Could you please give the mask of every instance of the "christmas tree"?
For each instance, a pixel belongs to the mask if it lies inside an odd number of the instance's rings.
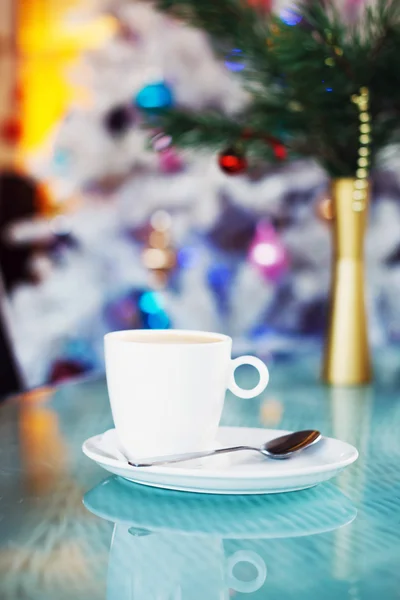
[[[304,0],[294,8],[291,20],[278,18],[272,14],[262,19],[253,7],[238,0],[224,0],[216,5],[211,2],[198,3],[193,0],[157,0],[159,8],[208,31],[218,52],[230,49],[242,54],[244,62],[242,72],[250,96],[248,105],[232,119],[219,114],[167,110],[163,122],[163,129],[183,144],[214,145],[230,138],[232,142],[219,156],[220,166],[229,172],[238,173],[247,168],[246,150],[262,157],[271,153],[279,160],[285,160],[289,149],[293,159],[298,155],[315,157],[333,179],[331,187],[334,222],[334,244],[329,315],[323,367],[323,379],[334,386],[368,383],[372,377],[364,287],[364,237],[371,194],[370,171],[382,149],[398,141],[400,117],[399,104],[399,81],[396,66],[400,42],[400,8],[396,0],[379,0],[374,6],[364,8],[359,23],[350,26],[339,14],[333,2],[322,3],[318,0]]]
[[[48,241],[34,264],[42,281],[35,286],[28,282],[13,290],[11,307],[14,318],[14,339],[29,385],[62,378],[90,369],[102,367],[102,336],[107,330],[136,327],[176,327],[223,331],[233,335],[240,346],[265,352],[282,343],[281,335],[320,334],[324,324],[329,281],[330,247],[325,195],[327,179],[322,169],[309,159],[293,165],[285,157],[297,156],[276,123],[266,140],[254,137],[254,132],[264,130],[250,119],[244,139],[236,134],[251,103],[256,77],[248,90],[240,85],[249,61],[239,43],[231,43],[228,50],[220,48],[223,59],[213,56],[205,35],[140,3],[118,1],[106,7],[117,23],[115,36],[100,49],[86,54],[72,75],[76,84],[89,92],[89,103],[72,107],[41,152],[32,157],[30,167],[37,177],[46,180],[49,194],[42,202],[43,218],[10,229],[10,241],[20,244],[43,238]],[[376,174],[376,193],[382,200],[376,204],[367,249],[371,270],[371,304],[377,317],[374,329],[379,339],[397,335],[400,319],[396,300],[400,279],[396,256],[399,233],[399,213],[395,198],[399,188],[395,178]],[[243,8],[263,29],[269,18],[252,7]],[[218,148],[219,156],[197,153],[198,140]],[[181,152],[168,136],[174,137],[178,144],[194,144],[195,152]],[[281,19],[294,19],[292,12],[272,18],[280,26],[293,29]],[[219,120],[222,129],[215,128],[215,139],[208,135],[210,119]],[[207,125],[203,131],[190,124],[203,117]],[[357,122],[357,106],[348,99],[348,109]],[[235,160],[244,171],[234,178]],[[265,158],[278,162],[280,167],[271,169]]]

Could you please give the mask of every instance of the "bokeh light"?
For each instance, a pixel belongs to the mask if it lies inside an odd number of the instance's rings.
[[[286,8],[281,10],[280,15],[281,20],[286,24],[290,26],[294,26],[298,24],[301,20],[301,16],[296,12],[293,10]]]
[[[262,266],[270,266],[275,264],[279,260],[280,256],[278,247],[272,244],[268,243],[260,243],[255,246],[252,253],[253,258],[256,263]]]
[[[150,314],[148,318],[148,324],[150,329],[168,329],[170,325],[170,322],[168,317],[166,313],[164,312],[159,312],[155,314]]]
[[[239,48],[234,48],[226,57],[225,61],[225,65],[230,71],[234,72],[238,72],[242,71],[245,67],[243,60],[243,55],[242,50],[238,49]]]
[[[180,249],[177,254],[177,262],[180,268],[188,268],[193,267],[196,263],[198,257],[198,253],[196,249],[192,247],[188,246]]]
[[[163,310],[161,299],[160,295],[154,292],[144,292],[139,301],[139,306],[142,311],[149,314],[156,314]]]
[[[172,221],[171,217],[168,212],[162,210],[158,210],[151,216],[150,223],[153,228],[158,231],[166,231],[171,228]]]

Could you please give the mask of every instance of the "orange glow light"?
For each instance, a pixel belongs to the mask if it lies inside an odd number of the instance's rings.
[[[80,22],[72,18],[72,10],[82,6],[82,1],[74,0],[21,0],[18,9],[17,40],[20,58],[20,84],[23,91],[23,98],[21,108],[24,134],[21,143],[21,156],[40,145],[53,126],[65,113],[77,93],[67,80],[66,71],[69,66],[77,61],[82,51],[103,45],[116,30],[116,21],[110,17],[100,17],[88,22]]]

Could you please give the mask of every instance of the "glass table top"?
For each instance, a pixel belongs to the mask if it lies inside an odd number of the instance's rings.
[[[267,496],[207,496],[146,488],[111,476],[83,455],[80,447],[84,440],[113,426],[104,379],[95,379],[63,385],[57,389],[44,388],[12,398],[0,406],[0,600],[160,600],[297,599],[400,599],[400,354],[389,352],[380,356],[375,385],[367,388],[326,388],[317,382],[318,358],[291,359],[271,365],[270,387],[256,400],[241,400],[228,394],[223,419],[223,425],[293,429],[313,428],[356,445],[361,455],[357,462],[332,481],[305,491]],[[253,377],[251,371],[241,371],[242,384]]]

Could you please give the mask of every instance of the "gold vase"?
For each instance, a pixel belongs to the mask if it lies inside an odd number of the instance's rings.
[[[370,193],[369,186],[364,202],[354,201],[355,178],[340,178],[332,181],[331,188],[334,217],[332,221],[333,245],[333,257],[329,323],[324,355],[323,380],[328,384],[342,386],[365,384],[371,380],[371,367],[364,293],[364,242]]]

